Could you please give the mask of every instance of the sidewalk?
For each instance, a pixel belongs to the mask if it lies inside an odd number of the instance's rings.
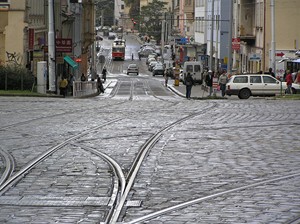
[[[211,96],[212,97],[207,96],[210,94],[208,92],[204,91],[202,85],[198,85],[198,84],[192,87],[191,95],[191,99],[201,100],[202,99],[226,99],[226,97],[222,97],[220,91],[216,91],[216,94]],[[179,86],[175,86],[174,84],[175,80],[171,79],[168,84],[168,88],[175,93],[180,96],[185,98],[186,96],[186,86],[181,82],[180,81]]]

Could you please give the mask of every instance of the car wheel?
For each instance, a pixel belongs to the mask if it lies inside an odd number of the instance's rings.
[[[239,93],[238,97],[241,99],[248,99],[251,95],[251,91],[248,89],[242,89]]]
[[[298,93],[297,92],[295,88],[292,88],[292,93],[294,94]]]
[[[129,73],[126,74],[129,75]]]

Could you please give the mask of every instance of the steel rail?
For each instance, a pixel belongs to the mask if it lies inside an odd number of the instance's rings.
[[[141,221],[145,221],[150,220],[159,216],[172,212],[176,210],[182,209],[204,201],[218,197],[223,195],[228,194],[239,191],[246,190],[246,189],[258,187],[258,186],[270,184],[270,183],[287,179],[290,179],[295,177],[300,176],[300,172],[297,173],[288,175],[287,175],[280,177],[263,181],[258,182],[253,184],[246,185],[244,186],[235,188],[221,192],[203,197],[184,202],[177,205],[166,208],[161,210],[136,219],[128,222],[125,224],[129,224],[140,223]]]
[[[150,149],[154,146],[161,136],[163,132],[164,132],[179,124],[180,123],[190,119],[203,113],[210,109],[215,108],[216,104],[217,103],[213,103],[212,105],[208,107],[197,113],[192,114],[178,120],[170,124],[156,132],[156,133],[149,138],[141,148],[138,153],[129,171],[126,179],[127,181],[125,191],[119,202],[116,207],[114,213],[112,217],[109,221],[109,223],[113,224],[117,223],[118,220],[128,195],[133,185],[138,172],[144,159],[147,155],[148,154]]]
[[[93,127],[79,134],[69,138],[61,143],[47,150],[39,156],[30,162],[21,169],[7,180],[0,186],[0,196],[4,194],[4,189],[6,189],[14,184],[24,175],[34,167],[52,154],[59,149],[60,149],[66,145],[71,141],[90,133],[92,131],[94,131],[105,126],[120,120],[123,118],[118,118],[113,120],[112,120],[98,126]]]
[[[114,171],[114,172],[118,178],[117,183],[114,184],[114,188],[112,196],[109,205],[111,208],[106,218],[105,224],[106,223],[107,223],[110,218],[112,217],[114,210],[114,206],[116,206],[117,202],[118,199],[123,196],[125,189],[126,181],[125,176],[120,165],[112,158],[106,154],[95,149],[81,144],[76,143],[72,143],[72,145],[83,148],[84,149],[89,151],[98,156],[99,156],[109,163]]]
[[[5,167],[6,167],[0,179],[0,186],[10,177],[15,167],[15,163],[14,159],[11,154],[6,151],[2,149],[0,149],[0,153],[4,159]]]

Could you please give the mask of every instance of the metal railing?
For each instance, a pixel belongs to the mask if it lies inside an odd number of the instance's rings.
[[[73,97],[78,98],[82,97],[86,97],[96,95],[98,94],[97,81],[83,81],[85,82],[79,81],[75,81],[73,84]]]

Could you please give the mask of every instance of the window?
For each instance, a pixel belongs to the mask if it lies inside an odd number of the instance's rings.
[[[264,83],[273,83],[273,84],[277,83],[277,80],[271,77],[265,76],[263,76],[263,79]]]
[[[235,77],[235,80],[234,78],[233,83],[248,83],[248,77],[246,76],[243,76],[239,77]]]
[[[250,83],[261,83],[262,82],[261,77],[262,76],[250,76]]]
[[[194,68],[194,72],[200,72],[201,70],[201,69],[200,65],[195,65]]]
[[[186,70],[188,72],[193,72],[193,65],[187,65]]]

